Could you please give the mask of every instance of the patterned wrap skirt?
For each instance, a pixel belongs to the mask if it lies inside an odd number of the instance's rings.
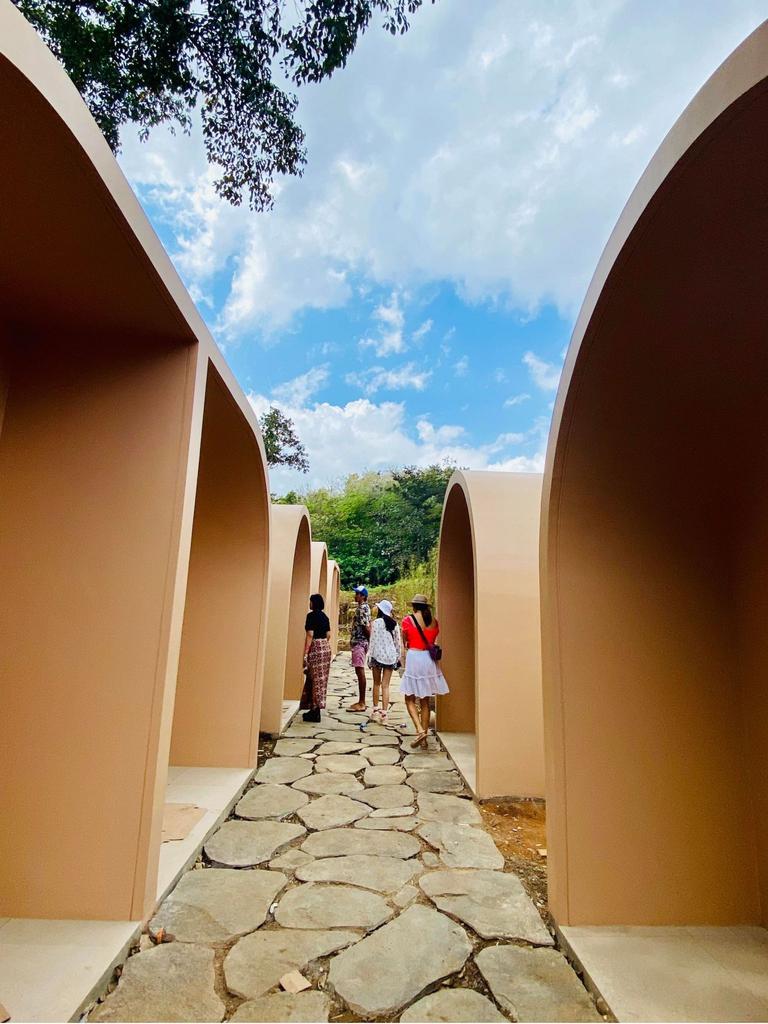
[[[307,676],[300,703],[300,709],[306,709],[315,708],[324,709],[326,705],[326,698],[332,653],[329,639],[313,639],[307,657]]]
[[[400,682],[400,694],[421,698],[447,694],[449,689],[439,663],[432,660],[428,650],[409,649],[406,656],[405,671]]]

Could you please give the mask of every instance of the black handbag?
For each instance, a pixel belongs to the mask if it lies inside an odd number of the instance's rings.
[[[440,645],[430,643],[427,639],[422,628],[417,620],[415,615],[410,616],[420,635],[422,640],[425,645],[432,660],[438,663],[442,658],[442,649]]]

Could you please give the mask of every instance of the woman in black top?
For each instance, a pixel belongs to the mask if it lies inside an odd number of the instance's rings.
[[[306,680],[299,707],[308,709],[302,717],[306,722],[319,722],[321,718],[321,709],[325,708],[328,682],[332,654],[330,643],[328,638],[331,630],[330,621],[324,611],[324,600],[321,594],[313,594],[310,598],[310,611],[305,620],[305,635],[304,658]]]

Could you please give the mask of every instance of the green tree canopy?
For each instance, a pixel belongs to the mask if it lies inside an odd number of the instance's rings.
[[[165,122],[189,132],[195,108],[199,110],[208,161],[222,169],[215,184],[218,194],[236,206],[246,197],[252,209],[263,210],[272,206],[271,184],[277,174],[302,174],[306,161],[304,134],[295,118],[297,101],[289,86],[321,81],[343,66],[376,13],[382,15],[384,29],[395,35],[408,30],[408,18],[424,0],[225,0],[13,0],[60,60],[76,85],[113,150],[119,149],[120,127],[129,122],[137,124],[145,138],[151,128]]]
[[[276,407],[272,407],[260,417],[260,422],[268,466],[282,465],[298,469],[305,473],[309,470],[309,462],[305,448],[299,438],[292,420]]]
[[[342,588],[347,589],[359,583],[377,586],[389,584],[407,574],[413,565],[427,561],[438,540],[443,501],[448,481],[455,467],[446,465],[436,465],[425,468],[409,467],[393,473],[374,473],[348,476],[341,488],[334,490],[323,488],[300,494],[293,491],[278,500],[284,503],[307,505],[311,515],[313,539],[325,541],[333,558],[339,563]]]

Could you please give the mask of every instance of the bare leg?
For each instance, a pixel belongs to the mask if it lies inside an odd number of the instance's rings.
[[[381,688],[382,670],[377,666],[372,666],[372,702],[374,710],[379,705],[379,693]]]
[[[367,679],[364,667],[358,666],[355,669],[358,684],[359,698],[357,703],[350,706],[348,710],[356,712],[366,710],[366,699]]]
[[[430,705],[428,697],[424,697],[420,703],[420,722],[421,726],[420,731],[426,734],[429,732],[430,720]]]
[[[423,732],[419,715],[416,705],[416,698],[412,695],[406,695],[405,698],[406,708],[417,731],[419,733]]]
[[[389,708],[390,696],[390,684],[392,672],[392,668],[385,668],[382,672],[382,680],[381,684],[382,696],[382,712],[384,717],[386,717]]]

